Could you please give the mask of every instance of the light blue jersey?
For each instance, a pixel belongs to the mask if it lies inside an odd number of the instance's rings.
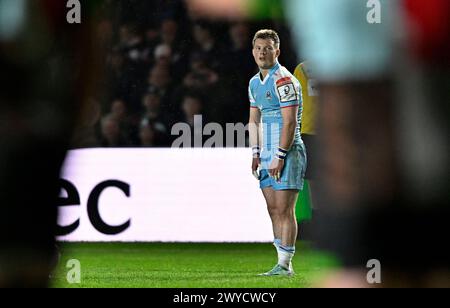
[[[262,81],[259,73],[250,80],[249,89],[249,97],[251,108],[258,108],[261,113],[263,135],[261,157],[261,188],[272,187],[276,190],[284,190],[291,189],[302,190],[303,186],[303,181],[306,170],[306,151],[301,136],[302,100],[301,87],[299,81],[284,67],[277,63]],[[298,107],[298,119],[293,146],[289,150],[285,163],[285,167],[281,176],[281,183],[278,183],[273,179],[269,177],[268,170],[279,148],[283,126],[282,109],[287,108]]]
[[[258,108],[261,112],[264,135],[264,141],[263,146],[267,148],[278,148],[281,136],[282,125],[283,123],[281,109],[299,106],[298,115],[299,122],[296,129],[295,136],[294,145],[302,145],[300,128],[302,115],[302,93],[300,84],[296,78],[284,67],[277,63],[270,71],[264,80],[261,80],[259,73],[250,80],[249,91],[249,97],[252,108]]]

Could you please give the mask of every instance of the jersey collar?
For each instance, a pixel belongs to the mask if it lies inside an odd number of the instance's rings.
[[[261,84],[264,85],[271,76],[279,69],[280,65],[278,61],[279,60],[277,60],[273,68],[271,68],[271,69],[264,79],[265,80],[261,80],[261,72],[259,72],[259,74],[258,78]]]

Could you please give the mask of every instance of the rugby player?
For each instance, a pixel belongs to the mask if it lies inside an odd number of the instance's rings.
[[[255,35],[253,41],[253,56],[260,70],[250,81],[249,87],[250,111],[250,142],[253,153],[252,172],[258,179],[267,204],[268,211],[272,221],[274,236],[274,244],[278,253],[278,263],[272,270],[260,275],[267,276],[290,276],[294,275],[292,260],[294,256],[298,229],[295,213],[295,206],[299,193],[302,189],[306,170],[306,151],[301,136],[302,95],[300,82],[284,67],[277,61],[280,54],[280,40],[278,34],[272,30],[260,30]]]

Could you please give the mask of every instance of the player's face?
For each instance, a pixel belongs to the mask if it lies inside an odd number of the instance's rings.
[[[280,54],[280,50],[277,47],[272,39],[257,39],[254,44],[253,53],[254,58],[259,68],[266,70],[271,69],[275,64],[277,59]]]

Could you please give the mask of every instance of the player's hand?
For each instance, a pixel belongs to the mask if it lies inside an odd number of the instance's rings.
[[[277,158],[275,158],[272,162],[269,169],[269,175],[273,178],[274,178],[276,182],[280,183],[281,181],[281,176],[285,165],[285,161]]]
[[[260,158],[258,158],[254,157],[252,163],[252,173],[254,177],[258,180],[260,179],[260,174],[259,170],[260,168],[261,162]]]

